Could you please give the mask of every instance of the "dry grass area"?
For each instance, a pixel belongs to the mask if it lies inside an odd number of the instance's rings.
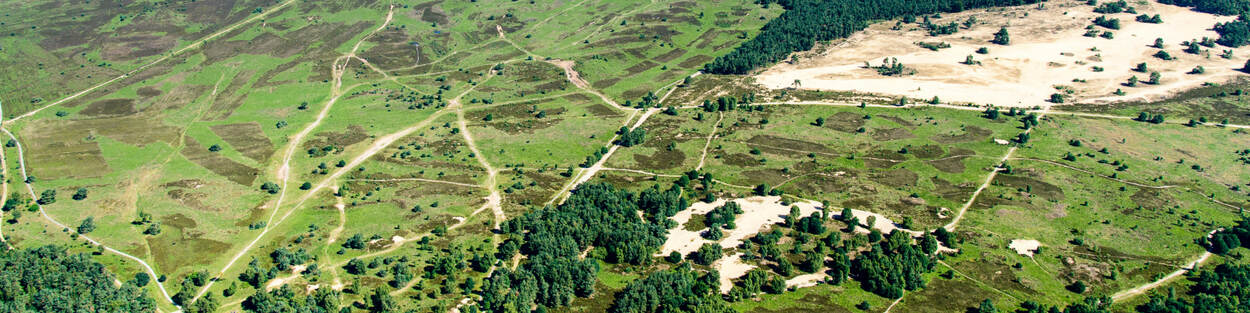
[[[1215,23],[1235,19],[1196,12],[1181,7],[1145,2],[1132,2],[1138,13],[1159,14],[1164,22],[1160,24],[1135,22],[1135,14],[1123,13],[1107,15],[1121,21],[1122,28],[1115,30],[1094,26],[1092,30],[1113,32],[1113,39],[1087,35],[1088,27],[1099,14],[1083,1],[1051,1],[1044,4],[970,11],[933,19],[934,24],[961,23],[959,31],[949,35],[931,36],[920,23],[896,26],[896,21],[880,22],[844,40],[834,42],[794,56],[792,61],[778,64],[756,75],[758,82],[772,89],[791,88],[867,92],[924,99],[936,96],[943,102],[984,104],[1023,107],[1048,106],[1051,93],[1067,93],[1066,102],[1095,103],[1157,99],[1210,82],[1223,82],[1239,75],[1245,57],[1237,49],[1232,59],[1218,56],[1226,47],[1203,48],[1203,54],[1182,53],[1184,41],[1219,37],[1211,28]],[[864,65],[880,66],[884,58],[895,58],[907,68],[916,71],[913,75],[884,76]],[[1138,83],[1135,88],[1123,85],[1134,74],[1144,83],[1151,74],[1131,70],[1141,61],[1162,75],[1158,84]],[[1010,45],[997,45],[990,42],[1001,26],[1009,29]],[[1166,61],[1153,56],[1159,49],[1151,47],[1157,37],[1164,40],[1164,50],[1176,59]],[[947,43],[951,46],[935,51],[919,46],[920,42]],[[1205,67],[1205,74],[1188,74],[1197,66]],[[970,54],[979,64],[968,65],[963,63]],[[961,25],[971,17],[976,19],[969,28]],[[979,47],[988,47],[988,54],[975,53]],[[1123,89],[1125,95],[1115,95],[1116,89]]]

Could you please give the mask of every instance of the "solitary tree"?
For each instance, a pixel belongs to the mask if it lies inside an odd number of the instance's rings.
[[[997,310],[990,299],[986,299],[981,302],[981,303],[978,309],[978,313],[997,313],[998,311]]]
[[[94,218],[89,216],[81,222],[81,224],[77,227],[76,231],[80,234],[87,234],[94,230],[95,228],[94,222]]]
[[[1003,45],[1008,45],[1010,42],[1009,34],[1005,27],[1001,27],[999,31],[994,34],[994,38],[991,42],[996,44]]]
[[[72,195],[72,199],[75,200],[79,201],[87,199],[88,191],[86,188],[78,188],[74,194]]]
[[[1059,93],[1053,93],[1050,97],[1050,102],[1055,103],[1063,103],[1064,101],[1064,95]]]

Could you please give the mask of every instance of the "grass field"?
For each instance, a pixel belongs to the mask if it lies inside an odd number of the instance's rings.
[[[1193,90],[1164,101],[1088,107],[1058,105],[1055,110],[1134,117],[1140,111],[1167,115],[1168,123],[1050,114],[1030,129],[1016,116],[987,117],[981,110],[941,105],[896,106],[897,96],[764,88],[745,76],[690,75],[754,35],[783,9],[743,0],[658,2],[591,0],[569,1],[332,1],[85,2],[62,5],[45,1],[0,3],[0,66],[0,96],[5,120],[4,183],[17,207],[3,214],[3,237],[17,248],[60,243],[102,262],[122,282],[143,271],[161,278],[146,287],[164,313],[178,310],[165,295],[216,296],[223,311],[241,310],[248,295],[284,285],[301,292],[324,287],[342,291],[341,304],[366,303],[374,287],[385,288],[404,310],[445,312],[476,299],[480,283],[498,268],[515,266],[510,259],[475,270],[469,259],[494,252],[508,238],[495,228],[509,219],[558,201],[580,182],[608,182],[632,192],[672,184],[692,169],[716,177],[710,192],[722,200],[750,196],[754,187],[765,184],[789,201],[811,200],[880,214],[913,231],[954,228],[961,242],[926,278],[928,287],[906,294],[893,312],[963,312],[988,298],[1006,309],[1026,300],[1062,304],[1151,282],[1204,252],[1193,240],[1214,229],[1232,224],[1248,204],[1246,161],[1236,151],[1250,147],[1250,137],[1239,128],[1214,126],[1226,118],[1233,126],[1247,124],[1241,81]],[[823,284],[732,303],[734,310],[754,312],[883,312],[894,303],[850,281],[837,286]],[[658,259],[642,266],[601,262],[595,294],[553,311],[598,312],[612,305],[612,295],[638,279],[673,265]],[[1006,247],[1012,239],[1040,240],[1043,250],[1028,258]],[[647,132],[641,145],[616,146],[622,127]],[[305,252],[299,268],[280,264],[274,250]],[[728,97],[741,99],[736,109],[707,111],[699,105]],[[254,287],[239,279],[254,272],[251,263],[274,274]],[[1077,280],[1091,286],[1083,296],[1064,289]],[[83,238],[73,233],[89,217],[96,227]],[[215,278],[199,285],[182,283],[199,272]],[[1176,121],[1206,117],[1208,125],[1185,126]],[[364,272],[348,273],[351,260],[369,264]],[[396,272],[411,272],[411,279],[399,282]]]

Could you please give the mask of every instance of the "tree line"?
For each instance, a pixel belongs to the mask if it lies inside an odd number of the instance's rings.
[[[818,42],[846,37],[867,27],[873,21],[909,16],[924,15],[942,12],[956,12],[977,8],[1031,4],[1040,0],[830,0],[824,1],[802,0],[756,0],[764,6],[779,4],[787,10],[764,26],[758,35],[727,54],[719,57],[704,66],[704,72],[716,74],[744,74],[756,68],[774,63],[784,59],[792,52],[809,50]]]

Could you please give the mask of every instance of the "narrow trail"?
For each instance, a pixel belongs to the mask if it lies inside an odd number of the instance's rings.
[[[546,204],[551,204],[561,200],[570,190],[594,177],[594,176],[610,158],[619,147],[619,146],[613,143],[618,139],[620,135],[616,134],[608,141],[609,149],[602,157],[591,166],[578,172],[571,181],[558,190]],[[657,108],[646,109],[639,118],[629,129],[634,130],[640,127],[651,116],[661,110],[657,107],[661,105],[668,95],[667,94],[656,102]],[[577,76],[577,72],[572,69],[572,62],[563,62],[557,65],[564,69],[569,79],[578,85],[577,80],[581,80]],[[579,88],[600,96],[604,101],[609,103],[613,107],[621,108],[620,106],[602,94],[590,88],[584,88],[579,85]],[[629,109],[631,115],[626,120],[626,125],[640,109]],[[680,80],[661,88],[661,89],[676,85]],[[697,76],[701,73],[697,72],[689,77]]]
[[[541,25],[545,24],[554,18],[562,15],[570,10],[579,7],[588,0],[582,0],[577,3],[564,9],[559,12],[548,17],[538,23],[534,24],[533,29],[539,29]]]
[[[883,312],[884,313],[889,313],[897,304],[901,303],[906,294],[904,291],[904,294],[890,304]]]
[[[475,188],[484,187],[480,185],[450,181],[429,179],[419,178],[391,178],[389,179],[348,179],[343,181],[372,182],[391,182],[414,181],[423,182],[444,184]]]
[[[644,5],[638,5],[629,11],[617,15],[600,25],[580,40],[573,41],[572,45],[581,44],[600,32],[601,32],[604,27],[614,24],[619,18],[626,18],[632,16],[639,11],[650,6],[651,5],[656,3],[656,0],[651,0],[650,2]],[[581,6],[580,2],[575,6]]]
[[[697,171],[702,169],[705,164],[706,157],[712,140],[715,136],[716,132],[719,128],[723,120],[724,116],[723,112],[718,112],[718,119],[713,125],[712,130],[709,134],[706,139],[705,145],[702,150],[701,156],[698,164],[695,170]]]
[[[10,179],[5,171],[7,170],[7,160],[4,149],[0,146],[0,173],[5,173],[0,175],[0,204],[6,203],[9,196],[9,186],[8,181]],[[8,224],[4,219],[4,212],[0,211],[0,241],[8,250],[12,250],[13,248],[7,241],[3,233],[3,224]]]
[[[781,106],[790,105],[829,106],[852,107],[864,107],[897,109],[914,108],[927,108],[925,107],[948,109],[971,111],[983,111],[988,107],[984,106],[965,106],[946,104],[912,103],[900,106],[896,105],[866,104],[842,102],[800,101],[785,102],[769,102],[757,103],[753,105]],[[1051,110],[1052,107],[1044,107],[1040,110],[1029,110],[1032,111],[1043,111],[1050,115],[1069,116],[1113,119],[1132,120],[1136,117],[1117,115]],[[1250,125],[1208,123],[1199,125],[1208,127],[1250,129]],[[1168,124],[1183,125],[1188,121],[1174,120],[1164,121]],[[697,105],[690,105],[682,108],[691,108],[698,107]]]
[[[449,100],[448,105],[415,124],[396,132],[378,138],[366,149],[345,165],[324,178],[300,198],[298,202],[289,209],[277,220],[267,225],[266,229],[272,228],[286,220],[292,214],[297,211],[309,200],[321,190],[334,188],[331,183],[337,181],[341,177],[398,140],[426,127],[435,120],[454,110],[459,110],[461,105],[459,101],[462,97],[472,91],[481,84],[477,84],[467,89],[454,98]],[[386,249],[363,255],[357,258],[369,257],[389,253],[395,251],[405,243],[430,234],[429,232],[408,238],[398,238],[391,246]],[[447,229],[454,229],[464,224],[467,219],[466,217]],[[253,244],[258,241],[264,236],[264,232],[253,240]],[[487,77],[487,81],[495,76],[493,72]],[[333,267],[337,268],[347,263],[345,261]],[[240,257],[236,255],[235,260]],[[207,290],[207,283],[204,290]],[[275,212],[280,208],[275,208]],[[221,273],[227,271],[223,269]]]
[[[375,33],[385,28],[392,21],[394,5],[391,5],[383,23],[356,43],[348,54],[337,58],[332,65],[332,73],[334,81],[331,87],[330,98],[322,108],[315,119],[297,134],[290,139],[284,152],[283,162],[278,168],[275,176],[280,180],[281,190],[277,199],[272,207],[272,211],[260,233],[232,258],[213,277],[220,278],[241,258],[246,254],[274,227],[281,222],[275,223],[274,219],[277,213],[281,208],[287,192],[290,173],[290,164],[297,148],[310,133],[317,128],[328,115],[332,107],[345,92],[342,88],[342,77],[352,57],[354,57],[361,44]],[[207,293],[216,280],[209,280],[196,294],[190,302],[194,302]],[[290,214],[289,210],[288,215],[284,215],[283,220]],[[356,87],[351,85],[348,90]],[[339,65],[341,59],[343,64]]]
[[[1133,120],[1137,117],[1105,114],[1090,113],[1066,111],[1055,111],[1051,114],[1060,115],[1064,115],[1096,118],[1119,119]],[[1205,123],[1200,125],[1202,126],[1246,129],[1250,129],[1250,125],[1229,124]],[[1173,124],[1178,124],[1183,125],[1187,123],[1187,121],[1183,122],[1179,120],[1168,120],[1164,123]]]
[[[1099,174],[1094,172],[1058,162],[1043,159],[1029,158],[1018,158],[1014,157],[1009,160],[1022,160],[1039,162],[1061,167],[1110,180],[1137,187],[1152,189],[1167,189],[1180,187],[1176,185],[1163,185],[1157,186],[1149,185],[1128,181]]]
[[[992,168],[984,181],[973,193],[965,204],[960,207],[952,221],[942,227],[950,231],[954,231],[964,216],[966,212],[980,195],[991,183],[1002,168],[998,167],[1008,161],[1019,147],[1019,145],[1012,145],[1003,156],[999,159],[998,164],[994,164]],[[1048,112],[1049,106],[1038,112],[1037,119],[1040,120],[1045,117]],[[1024,131],[1023,134],[1028,134],[1038,127],[1034,126]]]
[[[500,225],[506,218],[501,206],[502,198],[497,187],[497,175],[498,171],[493,167],[478,148],[465,119],[463,109],[458,108],[456,112],[458,122],[462,136],[470,150],[479,164],[485,168],[487,172],[487,177],[483,184],[485,188],[489,191],[489,195],[486,197],[487,203],[494,215],[494,228],[498,229]],[[497,233],[494,237],[498,237]]]
[[[192,49],[202,46],[203,43],[232,31],[241,26],[266,17],[274,12],[276,12],[295,2],[297,0],[286,0],[271,8],[265,10],[244,20],[229,26],[193,42],[182,48],[166,54],[159,58],[109,80],[92,86],[77,93],[62,98],[56,101],[30,111],[26,113],[4,121],[5,124],[11,123],[24,118],[32,116],[46,109],[80,97],[93,91],[143,71],[152,66]]]
[[[1212,253],[1208,251],[1204,251],[1199,257],[1182,268],[1172,272],[1165,276],[1155,281],[1144,284],[1130,289],[1119,291],[1112,295],[1112,301],[1121,301],[1144,293],[1152,289],[1160,286],[1186,273],[1195,269],[1211,257]],[[1210,237],[1223,228],[1212,230],[1206,237]]]
[[[651,176],[664,177],[679,177],[684,175],[668,174],[661,174],[642,170],[619,168],[604,167],[599,170],[604,171],[616,171],[632,173]]]
[[[108,246],[86,235],[74,233],[76,237],[81,238],[96,246],[100,247],[109,252],[134,261],[140,264],[146,273],[152,277],[160,277],[148,263],[139,258]],[[15,135],[6,128],[0,128],[15,144],[17,151],[19,167],[24,181],[28,181],[29,177],[24,159],[24,154],[22,146]],[[54,225],[63,229],[69,230],[69,227],[50,216],[41,204],[35,203],[40,213],[46,220]],[[159,290],[160,290],[165,301],[181,310],[180,306],[174,304],[162,282],[154,281]],[[31,183],[25,183],[26,188],[32,199],[39,199]],[[7,178],[7,167],[4,170]]]
[[[702,149],[702,154],[699,155],[699,167],[695,167],[695,170],[702,170],[702,166],[707,159],[707,149],[711,144],[711,139],[716,137],[716,130],[720,128],[720,123],[725,120],[725,113],[720,113],[720,111],[717,111],[716,116],[716,124],[711,124],[711,133],[707,134],[707,140],[704,144],[704,149]]]
[[[326,244],[322,246],[322,257],[327,260],[330,258],[329,251],[332,244],[336,242],[338,238],[342,233],[347,223],[347,218],[345,212],[345,204],[342,197],[338,192],[338,186],[332,188],[335,194],[335,202],[334,206],[338,213],[339,219],[339,223],[328,235]],[[329,268],[332,278],[330,288],[336,291],[340,291],[344,288],[339,275],[339,268]]]
[[[554,195],[552,199],[547,202],[549,204],[562,202],[570,190],[583,183],[593,178],[597,172],[601,170],[609,159],[620,146],[613,143],[621,136],[618,134],[612,137],[608,144],[611,146],[605,154],[591,166],[577,174],[570,184],[567,185]],[[657,107],[646,110],[640,117],[629,129],[634,130],[638,128],[652,115],[660,111]]]
[[[662,103],[674,92],[678,89],[677,86],[687,78],[694,78],[699,76],[703,74],[701,71],[697,71],[685,77],[681,80],[675,81],[658,89],[659,90],[663,90],[667,88],[668,90],[664,95],[660,97],[656,103]]]
[[[1003,295],[1013,299],[1020,302],[1020,299],[1008,293],[998,289],[990,285],[973,278],[963,273],[941,260],[936,261],[942,265],[948,268],[955,273],[960,276],[964,278],[972,281],[977,284],[995,291]]]
[[[345,204],[341,195],[339,193],[339,187],[333,186],[330,190],[335,193],[335,199],[336,203],[334,205],[338,213],[339,219],[339,224],[328,234],[326,247],[335,242],[341,234],[345,227],[346,223]]]

